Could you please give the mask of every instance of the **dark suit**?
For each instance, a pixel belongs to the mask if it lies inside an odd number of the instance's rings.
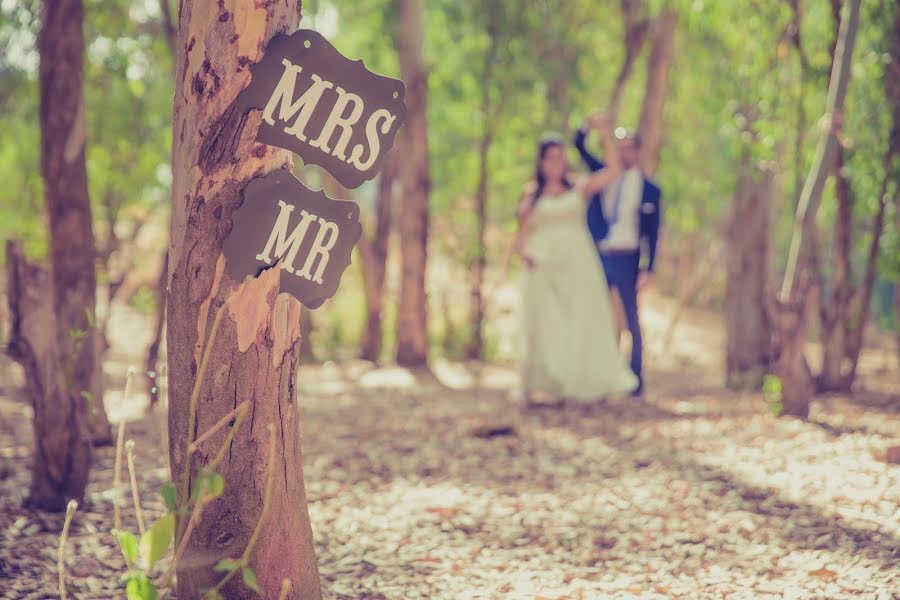
[[[634,251],[601,253],[601,259],[610,288],[616,288],[621,299],[632,340],[631,368],[638,377],[640,382],[636,393],[640,393],[643,387],[642,368],[642,338],[637,305],[637,281],[640,268],[642,249],[646,245],[647,253],[646,270],[652,272],[654,266],[660,222],[661,189],[649,180],[644,177],[641,200],[638,205],[639,215],[639,247]],[[602,194],[597,194],[592,198],[587,211],[587,223],[595,242],[599,242],[607,237],[610,226],[602,207]],[[575,135],[574,144],[586,165],[594,172],[604,167],[603,161],[591,154],[585,147],[586,132],[581,128]]]

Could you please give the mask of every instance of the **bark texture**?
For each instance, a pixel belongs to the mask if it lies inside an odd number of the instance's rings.
[[[429,222],[429,202],[430,182],[427,134],[427,74],[423,53],[423,0],[394,0],[394,9],[396,17],[395,44],[398,54],[401,76],[406,86],[407,117],[402,132],[400,152],[404,155],[400,167],[403,212],[400,219],[401,261],[400,295],[398,306],[396,361],[403,366],[423,366],[427,364],[429,344],[427,326],[426,264]]]
[[[70,498],[83,502],[91,461],[90,435],[87,426],[86,404],[81,397],[70,393],[59,358],[52,275],[50,270],[26,262],[20,243],[8,242],[7,247],[7,285],[11,322],[8,354],[22,365],[25,373],[27,391],[33,408],[34,450],[32,478],[26,505],[43,510],[63,512]]]
[[[770,363],[771,329],[765,306],[766,295],[769,291],[768,273],[771,252],[772,202],[776,175],[770,171],[762,173],[750,167],[749,158],[744,159],[727,234],[726,253],[727,278],[724,310],[726,327],[726,373],[729,387],[758,389]]]
[[[185,468],[194,473],[213,458],[226,437],[225,427],[200,444],[190,465],[185,464],[187,442],[208,430],[241,402],[249,402],[249,410],[218,469],[226,481],[223,495],[206,507],[177,566],[178,598],[193,599],[223,577],[212,569],[220,559],[241,557],[261,517],[267,480],[268,426],[275,426],[275,469],[268,513],[248,561],[257,574],[262,598],[277,598],[284,578],[292,582],[288,598],[317,599],[321,597],[304,488],[296,391],[301,307],[297,300],[280,292],[277,267],[241,285],[230,277],[221,248],[232,227],[232,214],[242,202],[242,191],[252,178],[291,165],[291,153],[254,142],[261,112],[238,113],[236,96],[250,81],[249,65],[260,60],[266,43],[277,33],[293,31],[299,21],[300,3],[241,0],[214,2],[185,0],[180,4],[174,115],[172,216],[169,251],[167,327],[170,460],[174,481],[181,483]],[[194,432],[188,431],[191,393],[217,313],[223,312],[215,341],[209,348],[209,368],[200,384]],[[221,592],[226,599],[256,597],[236,576]]]
[[[361,347],[360,356],[363,360],[376,362],[381,358],[383,335],[383,320],[386,273],[395,185],[398,166],[398,156],[395,152],[388,156],[384,164],[379,180],[374,227],[371,236],[363,235],[358,245],[362,264],[366,309],[366,316]]]
[[[642,140],[640,166],[647,177],[652,176],[658,168],[663,143],[664,105],[668,87],[669,76],[674,58],[674,40],[677,23],[677,14],[672,8],[666,8],[654,20],[652,32],[652,44],[647,65],[647,82],[639,124],[639,130]]]
[[[633,69],[634,64],[638,57],[650,31],[650,20],[646,15],[646,8],[642,0],[620,0],[620,5],[623,21],[623,43],[625,55],[616,80],[614,90],[607,111],[613,124],[617,122],[617,117],[625,87]]]
[[[98,444],[111,443],[111,430],[103,409],[102,396],[99,331],[95,324],[96,256],[85,160],[85,123],[83,86],[84,64],[83,6],[81,0],[51,0],[43,4],[38,42],[40,57],[40,82],[41,170],[45,188],[45,202],[48,219],[51,269],[54,282],[54,303],[60,358],[70,392],[88,404],[88,421],[93,441]]]
[[[775,371],[781,381],[784,410],[785,414],[806,418],[815,390],[812,375],[805,359],[804,350],[810,313],[810,289],[815,288],[805,283],[810,278],[802,266],[802,255],[814,238],[815,222],[825,182],[832,169],[838,142],[837,136],[850,77],[852,57],[859,21],[860,0],[848,0],[840,26],[828,92],[826,116],[831,122],[817,149],[816,156],[803,188],[796,212],[789,256],[779,299],[767,302],[769,316],[774,325]]]
[[[9,354],[24,366],[27,391],[34,410],[35,451],[32,480],[27,505],[62,512],[71,498],[82,500],[88,478],[91,438],[102,444],[112,438],[102,405],[98,332],[95,326],[95,252],[85,160],[85,129],[83,83],[83,7],[80,0],[49,0],[42,5],[40,33],[38,37],[40,98],[41,164],[49,233],[49,270],[28,264],[18,244],[8,245],[8,290],[11,324]]]

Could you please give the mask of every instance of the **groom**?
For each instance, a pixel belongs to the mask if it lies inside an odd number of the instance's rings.
[[[642,341],[636,293],[650,281],[654,266],[660,221],[661,189],[645,177],[638,165],[640,138],[637,133],[620,133],[617,129],[618,146],[622,173],[604,193],[596,195],[589,204],[587,215],[588,226],[597,245],[609,286],[616,289],[621,299],[632,340],[631,369],[638,376],[639,385],[632,395],[639,396],[643,393],[642,361]],[[575,135],[574,144],[586,164],[593,172],[605,167],[603,161],[591,154],[584,146],[588,128],[583,125]],[[642,241],[646,242],[647,260],[645,266],[641,268]]]

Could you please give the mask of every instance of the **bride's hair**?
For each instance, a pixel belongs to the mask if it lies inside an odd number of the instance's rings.
[[[538,155],[536,160],[534,181],[535,185],[534,194],[532,198],[532,207],[536,204],[543,193],[547,180],[542,168],[542,162],[548,151],[554,148],[559,148],[565,151],[565,143],[562,137],[556,134],[546,134],[540,139],[538,147]],[[566,173],[561,180],[566,190],[575,187]]]

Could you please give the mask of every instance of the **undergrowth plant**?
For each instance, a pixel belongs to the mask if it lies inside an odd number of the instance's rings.
[[[118,542],[127,568],[121,578],[128,600],[158,600],[166,597],[173,589],[177,564],[184,552],[195,526],[200,522],[205,507],[224,493],[225,480],[217,470],[249,408],[248,402],[244,401],[196,439],[187,439],[185,470],[180,495],[173,481],[164,482],[159,491],[167,511],[146,527],[141,505],[134,460],[134,440],[125,441],[125,420],[120,421],[117,433],[113,484],[114,510],[112,534]],[[224,574],[216,585],[204,591],[204,600],[221,600],[224,586],[239,574],[245,586],[259,594],[257,575],[249,566],[250,557],[269,512],[275,467],[275,427],[270,423],[267,428],[269,440],[265,491],[261,513],[248,543],[240,556],[220,560],[212,569]],[[202,354],[200,368],[192,390],[189,413],[189,436],[193,435],[200,389],[224,309],[228,306],[227,302],[218,310]],[[123,449],[125,456],[138,531],[133,532],[122,528],[119,500]],[[228,433],[213,459],[191,479],[191,458],[200,446],[226,425]],[[70,502],[64,527],[59,540],[58,563],[60,596],[66,599],[64,558],[69,529],[77,504]],[[125,387],[125,401],[130,400],[135,374],[134,369],[129,369]],[[285,578],[280,589],[279,600],[287,598],[293,583]]]

